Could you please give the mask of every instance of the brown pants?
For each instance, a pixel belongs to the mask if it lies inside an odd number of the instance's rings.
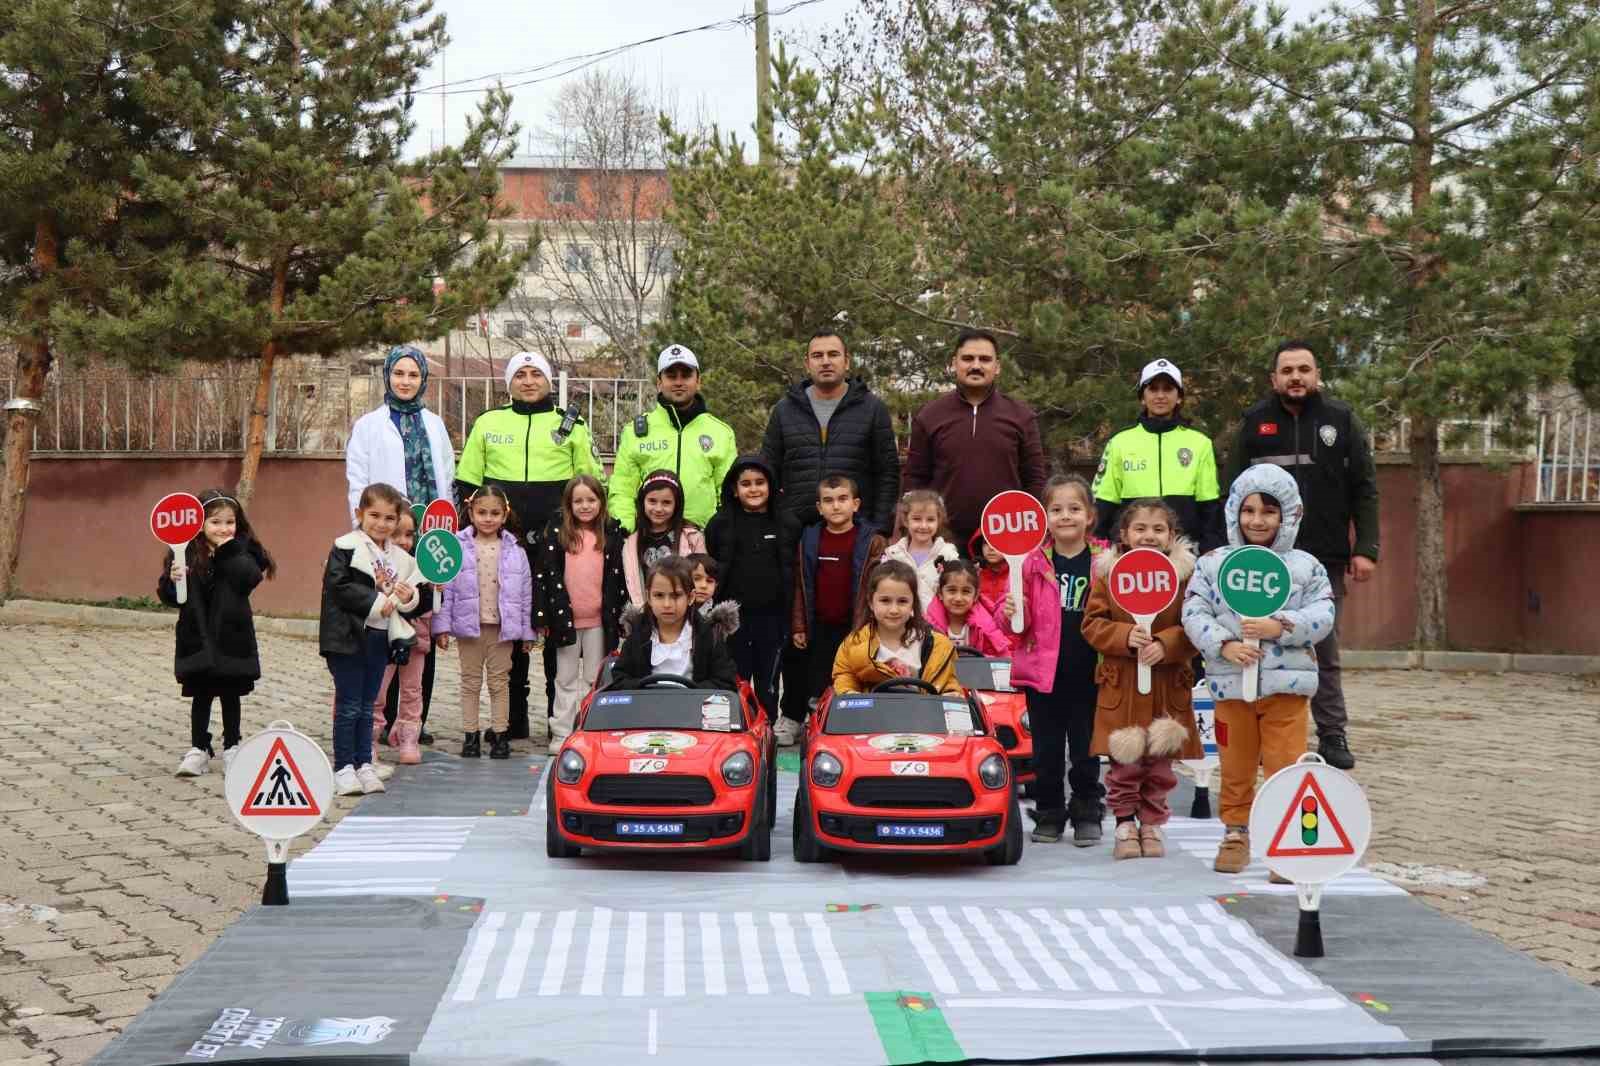
[[[497,733],[505,733],[509,724],[510,700],[509,680],[513,643],[499,640],[500,625],[483,624],[477,638],[458,637],[461,677],[461,708],[463,727],[466,732],[477,732],[480,727],[480,697],[486,673],[491,707],[491,728]]]
[[[1310,711],[1308,697],[1285,694],[1263,696],[1253,703],[1236,700],[1218,700],[1214,709],[1221,773],[1220,818],[1225,826],[1247,827],[1256,788],[1258,767],[1268,777],[1292,763],[1307,751],[1307,729]]]

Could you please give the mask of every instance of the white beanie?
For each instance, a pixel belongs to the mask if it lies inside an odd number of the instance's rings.
[[[539,353],[527,351],[517,353],[510,358],[504,372],[504,381],[508,389],[517,370],[529,366],[533,367],[541,372],[545,377],[547,381],[553,381],[553,376],[550,364],[545,356]]]

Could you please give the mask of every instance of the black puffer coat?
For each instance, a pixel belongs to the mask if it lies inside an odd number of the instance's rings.
[[[578,641],[570,596],[565,585],[565,549],[560,540],[560,522],[558,518],[541,530],[528,549],[533,575],[532,625],[545,632],[547,640],[557,647],[570,646]],[[609,520],[606,526],[601,603],[601,615],[605,654],[617,648],[619,638],[619,622],[623,609],[629,603],[623,560],[623,546],[628,534],[616,520]]]
[[[716,601],[738,600],[744,613],[782,613],[788,609],[787,597],[792,581],[792,550],[785,550],[781,524],[774,511],[775,496],[770,497],[767,512],[747,513],[737,499],[737,482],[742,471],[755,469],[767,477],[769,485],[776,484],[776,474],[761,454],[749,454],[738,457],[724,478],[720,508],[705,529],[706,550],[719,565]]]
[[[761,451],[776,470],[782,492],[777,509],[793,545],[799,527],[817,519],[816,504],[817,486],[823,476],[839,472],[855,479],[861,494],[863,519],[880,528],[891,528],[900,485],[900,470],[893,426],[888,408],[860,378],[852,378],[824,436],[806,392],[809,382],[802,381],[791,387],[775,406],[767,427]]]
[[[698,687],[738,691],[738,678],[736,664],[725,642],[739,629],[739,608],[736,603],[725,602],[716,605],[707,612],[691,611],[689,620],[693,634],[691,654],[691,679]],[[653,627],[644,609],[630,605],[624,613],[622,627],[627,631],[614,666],[610,689],[635,688],[639,681],[653,672],[651,660]]]
[[[258,545],[246,538],[235,537],[218,548],[204,574],[190,572],[186,603],[178,605],[175,586],[165,569],[158,580],[157,592],[162,603],[180,608],[176,632],[175,674],[188,695],[207,691],[247,694],[261,674],[249,595],[262,579],[266,559]]]

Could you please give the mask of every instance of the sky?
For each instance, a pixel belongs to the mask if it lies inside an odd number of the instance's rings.
[[[562,82],[578,75],[551,78],[565,67],[519,75],[511,74],[554,61],[752,13],[752,0],[551,0],[512,6],[500,0],[436,0],[435,11],[445,15],[452,44],[420,83],[414,115],[419,126],[409,148],[416,154],[439,142],[441,127],[450,142],[459,142],[480,94],[472,90],[492,82],[459,84],[465,80],[507,71],[506,83],[545,77],[541,83],[514,88],[514,116],[524,128],[522,150],[527,152],[529,132],[546,127],[549,104]],[[690,34],[632,49],[622,56],[601,61],[600,68],[627,71],[675,102],[679,113],[690,119],[698,115],[750,140],[754,119],[754,29],[742,25]],[[859,0],[803,0],[804,6],[771,19],[775,47],[780,34],[806,41],[839,24],[859,6]],[[1287,0],[1291,16],[1303,16],[1321,6],[1322,0]],[[772,12],[781,12],[797,0],[769,0]],[[449,91],[441,101],[437,86],[446,79]]]

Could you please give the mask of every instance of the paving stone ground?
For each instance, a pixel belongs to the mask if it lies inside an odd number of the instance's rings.
[[[262,846],[225,815],[220,772],[188,781],[171,775],[188,742],[187,705],[171,680],[171,632],[17,625],[0,628],[0,828],[0,1066],[68,1066],[86,1061],[132,1018],[234,918],[259,900],[264,868]],[[1376,672],[1346,674],[1359,776],[1373,800],[1377,825],[1369,857],[1431,904],[1592,985],[1600,986],[1600,836],[1591,829],[1596,793],[1589,760],[1600,747],[1600,683],[1552,676]],[[311,642],[265,635],[260,642],[265,679],[244,703],[246,736],[275,718],[287,718],[327,746],[332,683]],[[441,657],[431,729],[454,751],[460,733],[454,653]],[[312,846],[356,801],[344,799],[319,832],[299,841],[295,855]]]

